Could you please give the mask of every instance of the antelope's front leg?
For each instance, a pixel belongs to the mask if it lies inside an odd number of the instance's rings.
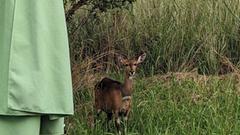
[[[128,109],[124,115],[124,121],[128,121],[130,112],[130,109]]]

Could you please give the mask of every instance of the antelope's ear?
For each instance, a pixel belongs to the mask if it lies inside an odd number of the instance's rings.
[[[145,59],[146,57],[146,53],[141,54],[138,58],[137,61],[138,64],[142,63]]]
[[[118,61],[122,64],[124,65],[127,64],[127,60],[124,58],[122,57],[124,56],[119,55],[118,57]]]

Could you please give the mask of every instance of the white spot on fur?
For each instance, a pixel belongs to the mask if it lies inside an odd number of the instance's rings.
[[[97,111],[98,115],[101,111],[101,109],[98,109]]]
[[[120,118],[117,118],[117,123],[120,124],[121,120],[120,122]]]

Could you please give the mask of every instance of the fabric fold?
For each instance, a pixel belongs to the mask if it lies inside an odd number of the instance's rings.
[[[23,0],[19,1],[13,0],[0,0],[0,18],[4,18],[0,23],[0,100],[0,115],[34,115],[38,114],[69,115],[73,115],[73,101],[71,75],[67,30],[65,20],[63,2],[62,0]]]

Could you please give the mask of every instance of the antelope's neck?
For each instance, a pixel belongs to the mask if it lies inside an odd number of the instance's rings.
[[[125,77],[124,83],[123,96],[131,96],[132,95],[133,83],[133,78],[130,78],[127,74]]]

